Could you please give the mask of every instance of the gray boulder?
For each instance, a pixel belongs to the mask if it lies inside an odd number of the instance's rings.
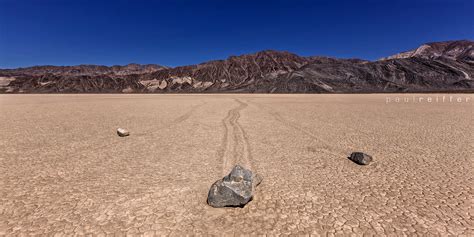
[[[253,174],[251,170],[246,169],[239,165],[236,165],[229,174],[222,179],[215,182],[211,187],[209,191],[207,201],[210,206],[215,207],[242,207],[250,201],[253,197],[254,191],[257,185],[261,184],[262,177],[256,174]]]
[[[362,152],[353,152],[349,158],[351,160],[356,163],[360,165],[368,165],[373,160],[372,156],[369,155]]]

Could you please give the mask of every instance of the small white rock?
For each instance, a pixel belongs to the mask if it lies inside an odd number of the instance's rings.
[[[120,137],[129,136],[129,131],[126,131],[128,130],[122,128],[118,128],[117,131],[117,133]]]

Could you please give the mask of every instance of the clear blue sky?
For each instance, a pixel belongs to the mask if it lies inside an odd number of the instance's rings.
[[[191,64],[269,49],[290,51],[304,56],[319,55],[347,58],[360,58],[372,60],[416,47],[426,42],[461,39],[474,39],[474,0],[364,0],[352,1],[334,0],[308,1],[300,0],[276,1],[232,1],[226,0],[204,1],[195,0],[135,1],[116,0],[112,1],[66,0],[0,0],[0,68],[10,68],[35,65],[59,65],[98,64],[107,65],[135,63],[153,63],[171,66]]]

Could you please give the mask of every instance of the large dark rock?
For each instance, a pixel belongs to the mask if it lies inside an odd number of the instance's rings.
[[[361,152],[353,152],[349,158],[351,160],[360,165],[367,165],[373,160],[372,156],[366,154]]]
[[[239,165],[236,165],[229,174],[222,179],[215,182],[211,187],[209,191],[207,201],[210,206],[215,207],[241,207],[248,203],[253,197],[255,187],[262,181],[262,177],[258,175],[254,174],[250,170],[246,169]]]

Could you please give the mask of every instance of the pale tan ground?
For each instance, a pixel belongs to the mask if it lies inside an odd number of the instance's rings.
[[[116,235],[144,233],[150,235],[173,234],[298,234],[309,233],[325,235],[363,235],[474,235],[473,180],[473,109],[472,94],[454,96],[471,97],[470,103],[386,103],[386,96],[393,98],[400,95],[0,95],[0,235],[36,234],[41,235],[66,234]],[[265,177],[253,201],[243,208],[214,209],[206,204],[207,193],[211,184],[228,172],[236,162],[248,167]],[[358,166],[346,158],[353,151],[364,151],[374,156],[375,162],[368,166]],[[129,128],[131,136],[123,138],[116,136],[117,127]]]

